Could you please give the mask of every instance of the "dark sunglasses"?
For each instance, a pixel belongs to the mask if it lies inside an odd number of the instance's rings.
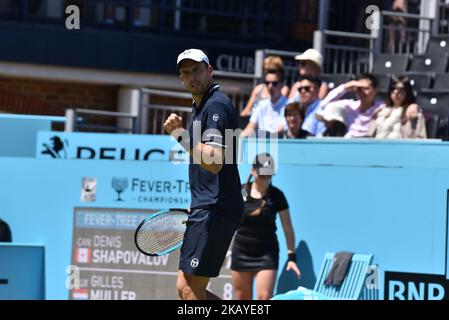
[[[312,87],[313,86],[301,86],[303,87],[299,87],[298,90],[298,91],[302,93],[303,91],[306,92],[310,92],[310,91]]]
[[[265,81],[265,83],[268,87],[269,84],[271,84],[275,87],[276,86],[278,86],[279,82],[280,81]]]

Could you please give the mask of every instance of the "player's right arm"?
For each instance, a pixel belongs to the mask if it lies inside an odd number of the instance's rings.
[[[164,128],[166,132],[174,137],[180,144],[192,157],[195,163],[197,163],[203,168],[214,174],[218,174],[222,168],[224,160],[224,153],[222,148],[204,144],[205,143],[198,143],[193,145],[190,143],[190,139],[188,131],[182,127],[182,118],[176,114],[172,113],[167,119],[164,124]],[[205,159],[221,159],[218,161],[202,161]]]

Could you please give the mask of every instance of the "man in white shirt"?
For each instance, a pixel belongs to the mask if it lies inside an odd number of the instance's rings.
[[[265,75],[265,82],[270,94],[270,98],[261,100],[255,106],[251,117],[248,124],[241,134],[241,137],[250,136],[254,136],[257,130],[275,134],[279,132],[279,127],[285,124],[284,113],[285,107],[288,101],[287,97],[282,95],[281,91],[283,86],[282,75],[275,72],[270,72]]]

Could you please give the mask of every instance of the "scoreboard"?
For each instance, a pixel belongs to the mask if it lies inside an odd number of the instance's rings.
[[[94,208],[79,208],[74,209],[74,216],[72,248],[72,270],[76,271],[77,281],[73,283],[69,293],[69,299],[112,300],[178,299],[176,287],[176,280],[178,272],[179,250],[160,257],[152,257],[144,255],[134,245],[134,232],[140,222],[158,210],[149,210]],[[233,299],[233,291],[230,272],[230,251],[228,251],[219,277],[211,279],[209,289],[223,299]]]

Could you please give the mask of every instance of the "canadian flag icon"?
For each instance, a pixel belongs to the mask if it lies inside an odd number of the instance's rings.
[[[89,248],[77,248],[75,253],[76,261],[79,263],[90,263],[91,261],[91,249]]]

